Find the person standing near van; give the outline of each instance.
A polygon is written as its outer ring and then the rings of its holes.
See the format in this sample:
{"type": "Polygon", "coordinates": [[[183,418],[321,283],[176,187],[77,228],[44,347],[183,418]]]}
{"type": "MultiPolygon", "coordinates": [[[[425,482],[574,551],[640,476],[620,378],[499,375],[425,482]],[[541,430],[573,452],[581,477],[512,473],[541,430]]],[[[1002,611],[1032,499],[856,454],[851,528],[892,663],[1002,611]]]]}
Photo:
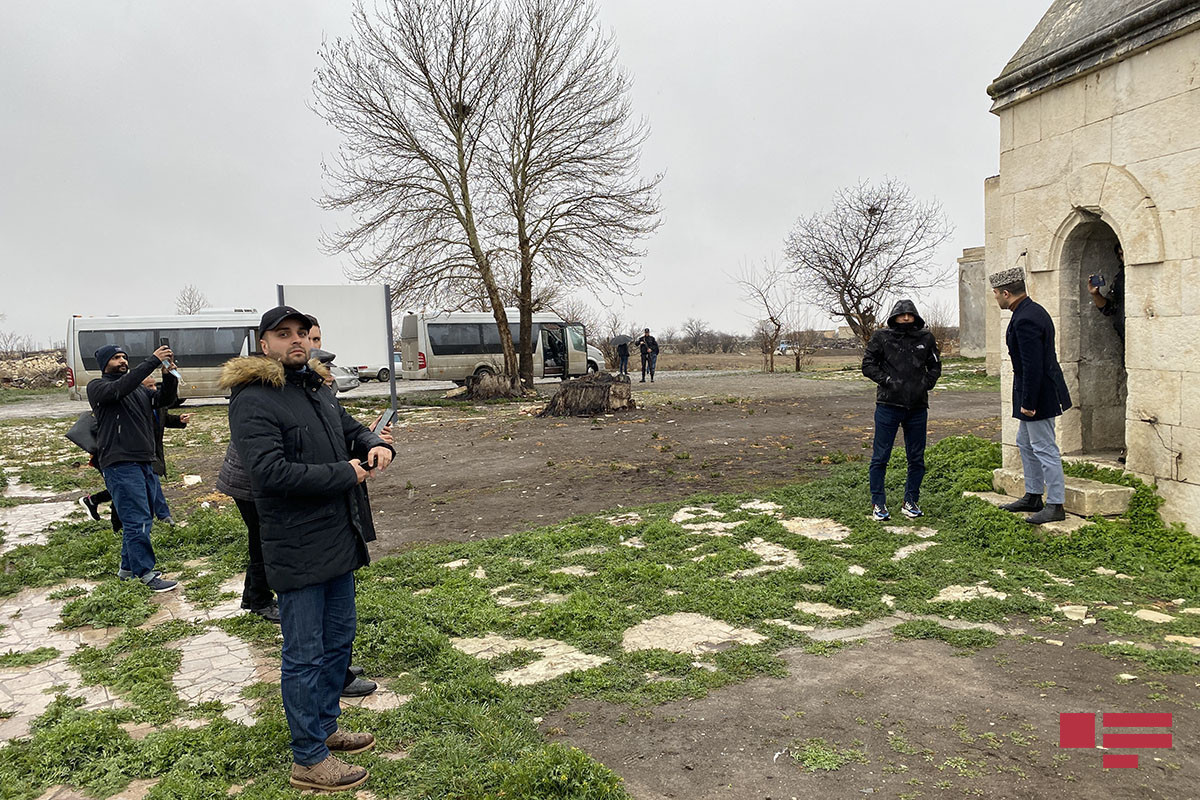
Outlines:
{"type": "Polygon", "coordinates": [[[641,358],[642,377],[640,382],[645,382],[648,370],[651,382],[654,382],[654,377],[659,348],[656,338],[652,336],[648,327],[644,331],[643,335],[636,340],[634,344],[638,345],[641,358]]]}
{"type": "Polygon", "coordinates": [[[887,320],[887,326],[874,332],[868,344],[862,362],[862,373],[877,384],[874,442],[869,474],[873,519],[880,521],[891,519],[886,503],[885,483],[886,471],[898,429],[903,428],[907,462],[907,475],[902,513],[909,518],[924,516],[919,506],[920,488],[925,472],[924,456],[928,415],[928,393],[940,378],[941,364],[935,336],[927,329],[912,300],[902,299],[895,304],[887,320]]]}
{"type": "Polygon", "coordinates": [[[153,468],[157,456],[155,411],[172,405],[177,396],[178,379],[173,375],[173,354],[168,346],[162,345],[140,364],[131,369],[126,351],[114,345],[106,345],[96,350],[95,357],[103,376],[88,383],[87,396],[97,420],[98,463],[122,526],[122,553],[118,577],[125,579],[137,577],[156,593],[177,589],[177,582],[162,579],[155,567],[155,558],[150,536],[156,500],[161,494],[161,486],[153,468]],[[141,384],[157,369],[163,369],[163,387],[152,392],[141,384]]]}

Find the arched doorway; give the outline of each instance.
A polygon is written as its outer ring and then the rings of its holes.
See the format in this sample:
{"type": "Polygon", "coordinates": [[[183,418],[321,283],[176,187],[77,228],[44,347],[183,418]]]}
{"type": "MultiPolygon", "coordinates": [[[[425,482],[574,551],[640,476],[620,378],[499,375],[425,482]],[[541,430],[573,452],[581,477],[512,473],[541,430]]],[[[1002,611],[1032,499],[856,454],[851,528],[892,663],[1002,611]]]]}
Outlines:
{"type": "Polygon", "coordinates": [[[1127,391],[1124,342],[1114,322],[1123,320],[1124,308],[1119,306],[1118,316],[1105,316],[1096,306],[1088,289],[1089,275],[1100,275],[1103,279],[1102,295],[1109,295],[1122,264],[1119,239],[1113,229],[1098,217],[1090,214],[1088,219],[1075,226],[1068,235],[1062,250],[1061,263],[1064,297],[1064,313],[1077,315],[1077,325],[1062,325],[1063,333],[1078,331],[1078,347],[1060,345],[1060,351],[1078,352],[1078,391],[1073,400],[1079,412],[1081,450],[1083,454],[1116,458],[1124,453],[1127,391]]]}

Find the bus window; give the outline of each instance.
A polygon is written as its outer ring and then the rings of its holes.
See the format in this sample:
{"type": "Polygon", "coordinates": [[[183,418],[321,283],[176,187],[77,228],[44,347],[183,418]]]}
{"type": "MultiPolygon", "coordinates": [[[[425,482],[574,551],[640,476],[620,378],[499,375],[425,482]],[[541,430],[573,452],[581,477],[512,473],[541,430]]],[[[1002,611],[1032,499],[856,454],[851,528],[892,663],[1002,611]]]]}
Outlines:
{"type": "MultiPolygon", "coordinates": [[[[498,326],[485,322],[482,326],[483,338],[483,353],[497,355],[503,353],[498,330],[498,326]]],[[[510,331],[515,348],[519,346],[520,336],[519,323],[510,323],[510,331]]],[[[531,337],[536,347],[539,330],[539,323],[533,323],[531,337]]]]}
{"type": "Polygon", "coordinates": [[[242,353],[247,334],[247,327],[230,327],[162,329],[158,331],[159,338],[167,338],[174,353],[178,366],[182,368],[193,367],[211,367],[218,366],[242,353]]]}
{"type": "Polygon", "coordinates": [[[427,325],[429,342],[433,355],[443,356],[454,355],[471,355],[481,353],[484,348],[481,340],[480,325],[476,323],[437,323],[427,325]]]}
{"type": "Polygon", "coordinates": [[[94,354],[100,347],[111,344],[120,348],[129,356],[130,366],[149,357],[158,346],[154,330],[108,330],[104,331],[79,331],[78,336],[80,355],[86,370],[99,373],[101,369],[96,362],[94,354]]]}
{"type": "Polygon", "coordinates": [[[571,325],[567,327],[567,331],[571,348],[578,352],[586,352],[586,348],[585,339],[582,326],[571,325]]]}

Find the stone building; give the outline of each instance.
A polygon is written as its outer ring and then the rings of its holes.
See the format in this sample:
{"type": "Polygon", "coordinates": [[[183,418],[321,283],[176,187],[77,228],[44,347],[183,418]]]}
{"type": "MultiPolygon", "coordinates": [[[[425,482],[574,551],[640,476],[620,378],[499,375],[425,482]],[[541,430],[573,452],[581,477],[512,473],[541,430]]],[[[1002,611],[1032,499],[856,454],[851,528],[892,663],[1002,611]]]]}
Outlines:
{"type": "Polygon", "coordinates": [[[962,257],[957,259],[959,282],[959,339],[958,343],[959,355],[970,358],[984,357],[986,352],[987,303],[993,299],[988,289],[984,247],[965,248],[962,257]]]}
{"type": "MultiPolygon", "coordinates": [[[[1163,514],[1200,532],[1200,3],[1196,0],[1056,0],[988,90],[1000,125],[1000,173],[984,182],[987,273],[1023,266],[1031,294],[1056,320],[1058,353],[1076,406],[1060,420],[1058,434],[1063,453],[1114,461],[1125,450],[1128,470],[1155,483],[1168,502],[1163,514]],[[1098,272],[1111,280],[1117,266],[1116,244],[1125,251],[1125,341],[1092,305],[1086,286],[1088,275],[1098,272]]],[[[987,334],[988,364],[1001,366],[1004,465],[1020,470],[1010,403],[1011,373],[1002,343],[1008,315],[991,306],[987,334]]]]}

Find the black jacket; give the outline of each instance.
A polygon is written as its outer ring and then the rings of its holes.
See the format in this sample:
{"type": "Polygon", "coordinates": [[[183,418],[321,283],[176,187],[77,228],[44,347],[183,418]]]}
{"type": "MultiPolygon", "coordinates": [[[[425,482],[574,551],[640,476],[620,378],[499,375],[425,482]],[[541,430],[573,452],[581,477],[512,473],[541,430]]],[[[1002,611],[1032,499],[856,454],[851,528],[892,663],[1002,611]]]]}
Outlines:
{"type": "Polygon", "coordinates": [[[259,355],[230,360],[222,370],[221,387],[232,391],[229,412],[232,439],[248,475],[260,521],[264,561],[269,585],[277,591],[289,591],[325,582],[370,563],[366,543],[376,537],[364,489],[357,482],[350,458],[365,458],[370,448],[387,445],[375,434],[347,414],[324,385],[324,374],[311,366],[306,371],[285,370],[279,362],[259,355]]]}
{"type": "Polygon", "coordinates": [[[1012,416],[1021,420],[1040,420],[1059,416],[1072,405],[1061,367],[1058,363],[1055,350],[1055,330],[1051,318],[1043,307],[1026,296],[1014,309],[1006,333],[1006,341],[1013,368],[1012,416]],[[1037,413],[1031,417],[1022,414],[1020,408],[1033,410],[1037,413]]]}
{"type": "Polygon", "coordinates": [[[233,441],[231,441],[228,446],[215,483],[217,490],[238,500],[253,502],[254,498],[249,476],[246,471],[233,441]]]}
{"type": "Polygon", "coordinates": [[[155,459],[152,467],[154,472],[160,476],[165,476],[166,470],[164,439],[165,428],[186,428],[187,423],[183,421],[179,415],[170,413],[165,409],[154,409],[156,449],[155,459]]]}
{"type": "Polygon", "coordinates": [[[651,353],[655,354],[659,353],[659,346],[655,337],[647,334],[637,339],[635,343],[638,345],[641,356],[645,356],[651,353]]]}
{"type": "Polygon", "coordinates": [[[169,373],[164,375],[159,389],[153,392],[140,385],[142,381],[162,366],[160,360],[152,356],[121,375],[105,373],[87,385],[87,396],[97,420],[98,430],[98,466],[102,469],[123,462],[155,463],[157,457],[155,409],[170,407],[177,398],[178,380],[169,373]]]}
{"type": "Polygon", "coordinates": [[[928,393],[940,378],[941,370],[940,356],[934,335],[928,330],[911,300],[900,300],[894,306],[887,320],[887,327],[875,331],[866,349],[862,362],[862,374],[878,384],[876,403],[907,408],[923,408],[928,406],[928,393]],[[916,321],[910,328],[899,326],[895,318],[904,313],[914,314],[916,321]]]}

